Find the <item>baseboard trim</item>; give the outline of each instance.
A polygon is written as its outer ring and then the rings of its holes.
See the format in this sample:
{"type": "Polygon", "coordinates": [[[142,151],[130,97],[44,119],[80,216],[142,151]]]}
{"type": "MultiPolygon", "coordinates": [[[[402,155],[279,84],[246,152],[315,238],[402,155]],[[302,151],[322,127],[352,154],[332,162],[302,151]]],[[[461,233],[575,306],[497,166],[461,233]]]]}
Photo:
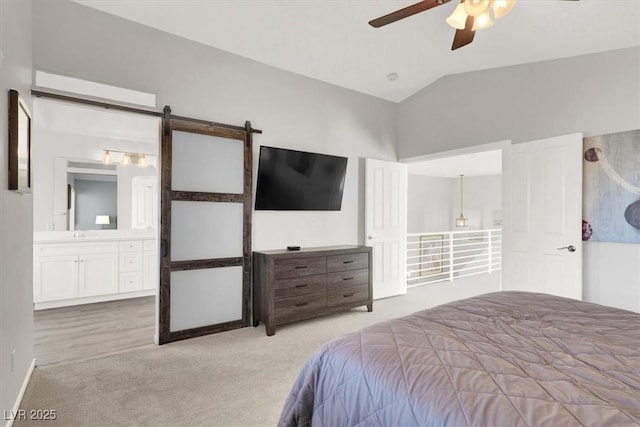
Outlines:
{"type": "MultiPolygon", "coordinates": [[[[36,364],[36,360],[35,357],[32,361],[24,380],[21,388],[15,402],[13,409],[13,414],[17,414],[19,409],[27,387],[29,383],[36,364]]],[[[5,427],[12,427],[14,420],[13,418],[8,420],[5,427]]]]}

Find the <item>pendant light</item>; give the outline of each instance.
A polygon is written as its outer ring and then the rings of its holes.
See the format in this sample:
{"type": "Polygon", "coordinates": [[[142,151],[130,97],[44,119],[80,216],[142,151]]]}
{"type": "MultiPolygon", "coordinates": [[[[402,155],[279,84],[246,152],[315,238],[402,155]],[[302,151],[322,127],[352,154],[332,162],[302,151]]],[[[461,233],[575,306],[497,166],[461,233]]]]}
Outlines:
{"type": "Polygon", "coordinates": [[[456,227],[467,227],[468,223],[468,219],[464,217],[463,212],[463,179],[464,175],[462,173],[460,176],[460,183],[461,205],[461,211],[460,215],[456,220],[456,227]]]}

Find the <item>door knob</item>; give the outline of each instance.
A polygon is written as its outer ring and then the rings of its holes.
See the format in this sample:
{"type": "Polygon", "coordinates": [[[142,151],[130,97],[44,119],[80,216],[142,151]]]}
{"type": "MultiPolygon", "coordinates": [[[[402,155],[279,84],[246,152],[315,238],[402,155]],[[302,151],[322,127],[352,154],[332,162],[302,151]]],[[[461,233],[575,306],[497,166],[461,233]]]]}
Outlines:
{"type": "Polygon", "coordinates": [[[370,235],[368,236],[367,237],[368,240],[372,240],[373,238],[374,237],[370,235]]]}
{"type": "Polygon", "coordinates": [[[575,252],[576,250],[576,249],[574,245],[568,245],[570,246],[560,247],[562,248],[557,248],[557,250],[563,250],[565,249],[569,251],[570,252],[575,252]]]}

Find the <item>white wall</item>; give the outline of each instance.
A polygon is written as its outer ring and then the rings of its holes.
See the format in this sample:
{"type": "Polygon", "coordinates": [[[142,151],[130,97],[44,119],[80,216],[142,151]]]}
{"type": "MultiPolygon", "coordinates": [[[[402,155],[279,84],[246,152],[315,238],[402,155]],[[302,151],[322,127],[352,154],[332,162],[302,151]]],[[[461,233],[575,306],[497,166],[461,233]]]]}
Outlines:
{"type": "MultiPolygon", "coordinates": [[[[636,47],[596,54],[449,76],[441,79],[405,101],[399,106],[399,156],[405,158],[510,139],[515,143],[577,132],[592,136],[640,128],[640,47],[636,47]]],[[[589,301],[621,306],[640,311],[640,276],[637,269],[637,261],[640,257],[640,245],[627,245],[587,242],[582,245],[584,250],[583,259],[584,297],[589,301]],[[613,283],[616,291],[609,292],[613,283]]]]}
{"type": "Polygon", "coordinates": [[[640,118],[640,46],[596,54],[466,73],[444,77],[401,103],[399,107],[399,158],[405,158],[507,140],[517,143],[578,132],[588,136],[598,135],[639,128],[640,118]]]}
{"type": "Polygon", "coordinates": [[[397,124],[397,104],[337,87],[268,66],[65,1],[39,0],[34,3],[34,62],[36,67],[120,86],[158,94],[161,104],[170,105],[174,114],[239,125],[248,120],[265,134],[254,136],[254,183],[257,165],[258,149],[261,144],[349,157],[342,208],[341,212],[255,212],[253,219],[253,250],[285,247],[289,245],[314,246],[333,244],[355,244],[364,242],[364,174],[362,157],[396,160],[397,124]]]}
{"type": "Polygon", "coordinates": [[[451,226],[451,217],[453,214],[452,206],[451,179],[442,177],[432,177],[414,174],[408,174],[408,204],[407,211],[408,215],[407,222],[408,233],[433,232],[449,230],[451,226]]]}
{"type": "Polygon", "coordinates": [[[583,242],[582,246],[584,251],[583,259],[584,293],[585,300],[634,311],[640,312],[640,245],[636,244],[592,242],[583,242]]]}
{"type": "Polygon", "coordinates": [[[7,175],[8,131],[7,127],[8,89],[17,89],[28,104],[31,105],[30,94],[32,53],[31,49],[32,27],[32,4],[30,0],[0,0],[0,49],[4,54],[4,60],[0,67],[0,410],[4,412],[12,410],[33,359],[32,264],[32,196],[8,191],[7,175]],[[11,353],[15,352],[12,366],[11,353]]]}
{"type": "MultiPolygon", "coordinates": [[[[460,178],[431,177],[420,175],[410,174],[408,178],[408,233],[448,231],[456,231],[455,218],[460,215],[460,178]]],[[[464,177],[464,216],[469,219],[468,227],[477,229],[500,228],[493,225],[493,211],[501,209],[501,175],[492,175],[488,176],[464,177]]]]}
{"type": "MultiPolygon", "coordinates": [[[[464,177],[464,189],[463,211],[464,215],[468,220],[468,227],[473,228],[483,229],[498,228],[502,227],[493,225],[493,212],[497,210],[502,211],[502,175],[489,175],[487,176],[476,176],[464,177]]],[[[460,178],[455,178],[450,180],[450,190],[453,203],[452,208],[451,229],[455,231],[455,218],[460,215],[460,178]]]]}

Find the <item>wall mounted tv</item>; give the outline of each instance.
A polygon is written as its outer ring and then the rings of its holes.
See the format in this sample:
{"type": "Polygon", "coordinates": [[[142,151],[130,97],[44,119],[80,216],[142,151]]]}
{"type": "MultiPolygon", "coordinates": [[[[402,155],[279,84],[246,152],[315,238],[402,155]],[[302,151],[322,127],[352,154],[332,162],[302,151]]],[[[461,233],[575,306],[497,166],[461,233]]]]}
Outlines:
{"type": "Polygon", "coordinates": [[[255,207],[256,210],[300,210],[323,211],[339,211],[341,206],[347,163],[347,158],[335,156],[265,146],[261,146],[260,150],[255,207]]]}

